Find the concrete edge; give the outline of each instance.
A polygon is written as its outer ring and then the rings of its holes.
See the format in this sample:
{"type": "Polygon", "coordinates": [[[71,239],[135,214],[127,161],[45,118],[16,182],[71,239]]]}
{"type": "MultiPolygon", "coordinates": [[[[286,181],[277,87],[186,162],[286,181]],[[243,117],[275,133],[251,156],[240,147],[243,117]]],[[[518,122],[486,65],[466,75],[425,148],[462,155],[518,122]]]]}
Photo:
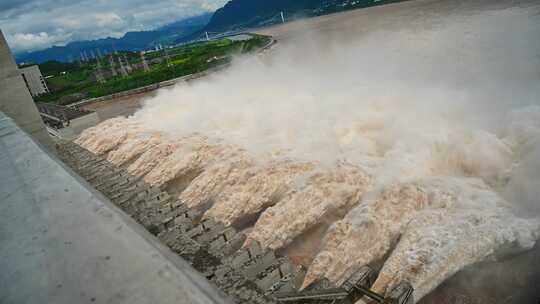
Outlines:
{"type": "Polygon", "coordinates": [[[56,154],[52,152],[46,147],[23,130],[8,116],[0,111],[0,121],[7,121],[9,127],[0,129],[0,137],[7,136],[18,133],[24,134],[41,151],[73,178],[83,187],[98,199],[106,207],[112,212],[130,229],[138,235],[174,266],[186,276],[196,288],[210,300],[214,303],[225,304],[233,304],[232,298],[219,289],[204,277],[187,262],[163,244],[153,235],[128,215],[121,210],[100,192],[93,188],[93,187],[58,158],[56,154]]]}

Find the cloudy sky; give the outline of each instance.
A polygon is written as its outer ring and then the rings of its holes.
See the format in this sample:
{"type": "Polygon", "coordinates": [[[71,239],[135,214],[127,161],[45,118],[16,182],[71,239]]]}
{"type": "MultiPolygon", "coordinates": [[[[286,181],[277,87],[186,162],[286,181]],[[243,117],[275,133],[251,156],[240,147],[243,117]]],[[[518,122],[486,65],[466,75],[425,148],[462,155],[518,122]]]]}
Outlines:
{"type": "Polygon", "coordinates": [[[17,52],[42,49],[54,45],[64,45],[71,41],[112,37],[121,37],[126,31],[141,30],[147,30],[188,17],[215,10],[223,5],[228,0],[66,0],[0,0],[0,26],[13,51],[17,52]]]}

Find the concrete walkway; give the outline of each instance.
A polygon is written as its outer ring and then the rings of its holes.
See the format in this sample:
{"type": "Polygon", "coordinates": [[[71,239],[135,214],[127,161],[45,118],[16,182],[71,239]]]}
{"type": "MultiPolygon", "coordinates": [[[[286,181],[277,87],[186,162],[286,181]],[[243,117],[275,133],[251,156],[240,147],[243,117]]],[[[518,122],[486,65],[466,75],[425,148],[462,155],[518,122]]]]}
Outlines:
{"type": "Polygon", "coordinates": [[[53,156],[47,153],[10,120],[0,112],[0,303],[26,303],[131,303],[229,303],[219,291],[176,255],[171,252],[101,195],[92,189],[53,156]]]}

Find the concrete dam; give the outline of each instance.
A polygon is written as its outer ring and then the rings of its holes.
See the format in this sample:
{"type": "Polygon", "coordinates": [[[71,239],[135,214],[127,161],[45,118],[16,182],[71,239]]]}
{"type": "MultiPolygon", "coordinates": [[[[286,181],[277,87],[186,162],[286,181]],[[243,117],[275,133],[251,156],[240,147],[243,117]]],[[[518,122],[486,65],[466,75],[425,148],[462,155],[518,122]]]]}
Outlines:
{"type": "MultiPolygon", "coordinates": [[[[160,91],[143,101],[140,109],[127,117],[114,117],[82,132],[75,141],[58,141],[55,146],[59,158],[84,180],[80,185],[100,192],[105,207],[94,207],[105,223],[117,214],[128,215],[139,224],[127,227],[143,236],[151,246],[143,246],[140,268],[153,259],[171,259],[170,250],[182,259],[159,270],[152,286],[167,286],[168,300],[178,291],[174,282],[187,282],[180,290],[196,290],[202,292],[195,298],[240,303],[453,303],[527,303],[539,297],[535,285],[540,276],[536,261],[539,257],[540,213],[538,201],[540,154],[539,23],[540,6],[537,1],[424,1],[412,1],[298,21],[260,31],[277,38],[279,46],[256,56],[236,58],[229,68],[199,80],[160,91]]],[[[13,172],[25,172],[27,159],[12,151],[13,172]]],[[[139,255],[139,249],[129,250],[131,242],[116,238],[125,254],[139,255]]],[[[106,269],[108,254],[87,269],[106,269]]],[[[111,242],[121,230],[107,224],[111,242]]],[[[85,212],[76,216],[85,225],[92,221],[84,221],[85,212]]],[[[24,185],[36,184],[30,175],[24,185]]],[[[19,224],[17,215],[9,223],[19,224]]],[[[31,260],[36,251],[27,251],[31,260]]],[[[52,177],[63,174],[59,168],[52,177]]],[[[88,208],[80,201],[77,208],[88,208]]]]}

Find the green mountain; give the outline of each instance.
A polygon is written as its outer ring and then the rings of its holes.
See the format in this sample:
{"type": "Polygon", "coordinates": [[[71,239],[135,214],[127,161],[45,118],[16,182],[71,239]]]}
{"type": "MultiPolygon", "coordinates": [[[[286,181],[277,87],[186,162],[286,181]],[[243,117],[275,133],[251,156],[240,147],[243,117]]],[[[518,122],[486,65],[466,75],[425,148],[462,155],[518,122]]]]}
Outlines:
{"type": "Polygon", "coordinates": [[[306,17],[322,15],[345,10],[353,9],[385,4],[401,0],[293,0],[231,0],[222,8],[217,10],[212,17],[210,21],[203,31],[216,32],[250,28],[272,24],[281,22],[280,12],[284,13],[286,19],[291,20],[306,17]]]}

